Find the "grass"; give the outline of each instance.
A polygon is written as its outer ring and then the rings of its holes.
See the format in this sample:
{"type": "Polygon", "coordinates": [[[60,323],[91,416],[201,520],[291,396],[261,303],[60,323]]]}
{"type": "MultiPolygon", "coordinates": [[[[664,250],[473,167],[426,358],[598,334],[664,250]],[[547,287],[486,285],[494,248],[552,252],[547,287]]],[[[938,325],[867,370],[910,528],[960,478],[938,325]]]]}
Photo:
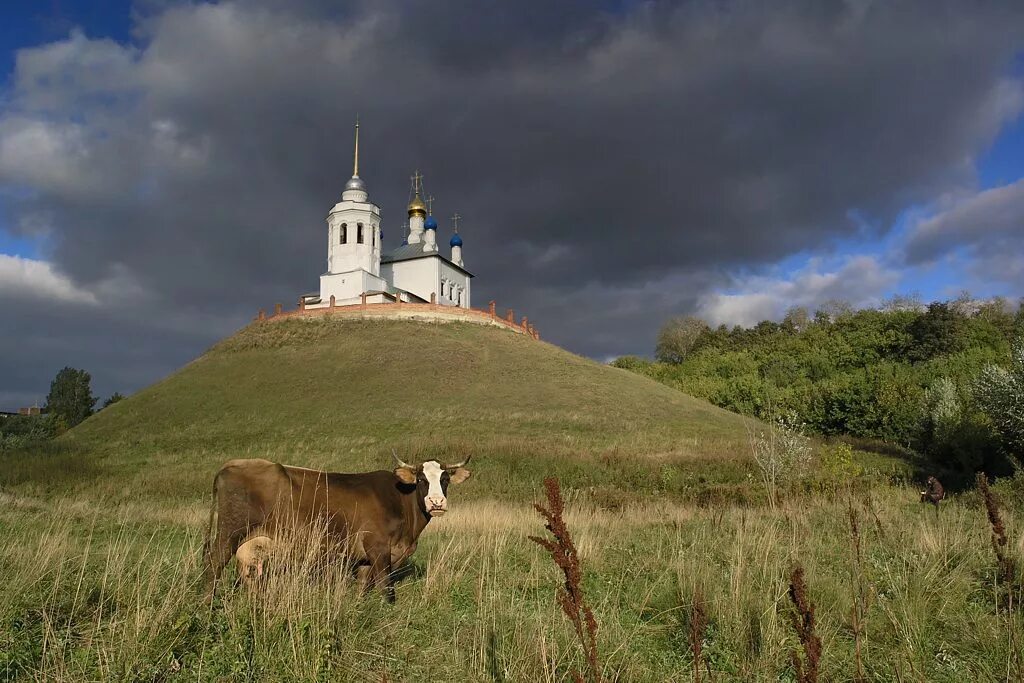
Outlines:
{"type": "MultiPolygon", "coordinates": [[[[543,534],[543,523],[530,504],[541,500],[544,477],[561,478],[566,521],[579,557],[583,591],[595,617],[603,678],[614,681],[683,681],[761,681],[794,680],[791,652],[801,647],[791,625],[790,569],[799,562],[815,609],[815,632],[821,640],[821,680],[851,680],[860,666],[869,681],[1006,681],[1021,676],[1011,643],[1021,643],[1021,612],[1004,610],[984,505],[973,493],[951,498],[936,515],[901,478],[908,470],[892,457],[855,452],[868,471],[851,490],[815,482],[785,492],[774,509],[759,489],[742,419],[639,377],[497,329],[463,325],[301,320],[247,328],[166,380],[108,409],[43,449],[0,456],[0,679],[85,681],[368,680],[566,681],[587,667],[573,629],[555,598],[563,573],[527,536],[543,534]],[[303,570],[274,575],[259,593],[227,588],[210,609],[200,601],[200,555],[213,473],[229,457],[258,457],[349,472],[388,464],[392,445],[406,460],[474,454],[474,477],[451,490],[451,512],[427,527],[391,607],[377,593],[363,597],[343,572],[316,579],[303,570]],[[855,548],[851,541],[851,508],[860,522],[855,548]]],[[[1021,566],[1024,549],[1018,494],[1002,496],[1006,553],[1021,566]]]]}
{"type": "MultiPolygon", "coordinates": [[[[487,500],[460,502],[456,492],[451,513],[427,528],[408,576],[398,584],[398,604],[390,608],[378,594],[362,597],[347,578],[313,579],[302,572],[285,573],[257,594],[228,590],[211,611],[202,604],[198,588],[201,508],[153,508],[141,517],[131,508],[104,508],[8,496],[0,516],[0,578],[8,595],[0,610],[0,676],[54,680],[379,680],[385,671],[390,680],[561,681],[585,665],[573,632],[554,598],[563,577],[543,551],[525,539],[542,527],[529,505],[487,500]]],[[[789,653],[800,646],[790,626],[789,569],[799,559],[816,609],[823,680],[850,680],[855,669],[846,502],[818,497],[785,501],[777,510],[731,506],[715,509],[652,501],[609,512],[584,501],[567,503],[566,520],[574,535],[583,570],[583,585],[599,625],[598,642],[608,680],[690,680],[693,668],[688,620],[694,590],[701,591],[708,624],[701,647],[712,680],[788,680],[793,674],[789,653]]],[[[867,607],[862,647],[867,681],[1015,681],[1007,632],[1012,625],[995,602],[994,568],[984,512],[974,501],[947,505],[939,516],[914,501],[914,490],[883,487],[872,492],[881,527],[863,532],[867,579],[876,597],[867,607]]],[[[1018,530],[1010,547],[1019,558],[1024,542],[1018,530]]],[[[1016,518],[1005,514],[1007,528],[1020,529],[1016,518]]]]}
{"type": "Polygon", "coordinates": [[[710,486],[730,487],[745,480],[751,465],[736,455],[745,439],[741,418],[632,373],[586,360],[549,344],[499,329],[464,323],[445,324],[309,319],[250,325],[166,379],[98,413],[32,459],[12,458],[0,473],[0,485],[46,487],[40,493],[78,492],[114,502],[138,487],[159,499],[205,499],[216,467],[232,457],[262,457],[338,471],[360,471],[389,466],[392,447],[407,460],[430,457],[460,459],[470,451],[487,471],[486,485],[469,485],[466,496],[491,495],[496,489],[514,500],[533,495],[546,473],[612,501],[641,493],[695,496],[710,486]],[[544,473],[531,465],[539,457],[552,469],[544,473]]]}

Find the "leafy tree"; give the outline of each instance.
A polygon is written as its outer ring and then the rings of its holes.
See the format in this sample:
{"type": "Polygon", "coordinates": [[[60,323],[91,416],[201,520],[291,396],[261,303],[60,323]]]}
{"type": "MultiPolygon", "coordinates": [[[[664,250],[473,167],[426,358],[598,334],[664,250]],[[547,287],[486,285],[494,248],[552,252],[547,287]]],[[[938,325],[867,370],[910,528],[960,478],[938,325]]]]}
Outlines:
{"type": "Polygon", "coordinates": [[[659,331],[655,355],[659,361],[669,363],[682,363],[696,346],[701,336],[710,331],[710,327],[703,321],[695,317],[689,316],[670,319],[659,331]]]}
{"type": "Polygon", "coordinates": [[[118,402],[122,400],[126,397],[119,392],[114,392],[111,396],[104,401],[102,408],[106,408],[113,404],[118,402]]]}
{"type": "Polygon", "coordinates": [[[1019,455],[1024,454],[1024,338],[1014,346],[1012,362],[1009,369],[996,365],[987,365],[979,375],[975,383],[975,394],[981,407],[1003,439],[1005,446],[1013,453],[1019,455]]]}
{"type": "Polygon", "coordinates": [[[80,423],[92,414],[97,400],[92,394],[90,383],[92,378],[87,371],[66,367],[59,371],[53,381],[46,402],[45,411],[65,423],[68,427],[72,427],[80,423]]]}
{"type": "Polygon", "coordinates": [[[803,332],[809,326],[811,319],[806,307],[791,307],[787,312],[783,320],[782,326],[786,331],[798,333],[803,332]]]}
{"type": "Polygon", "coordinates": [[[944,302],[932,302],[924,314],[915,320],[910,329],[913,340],[911,359],[917,361],[929,359],[958,350],[958,336],[964,316],[957,312],[956,308],[944,302]]]}

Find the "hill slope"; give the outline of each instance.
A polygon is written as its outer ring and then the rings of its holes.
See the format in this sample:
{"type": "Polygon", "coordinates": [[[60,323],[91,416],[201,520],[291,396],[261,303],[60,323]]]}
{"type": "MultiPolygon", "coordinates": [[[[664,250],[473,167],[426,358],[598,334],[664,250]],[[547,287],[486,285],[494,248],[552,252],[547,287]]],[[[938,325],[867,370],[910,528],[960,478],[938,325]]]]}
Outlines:
{"type": "Polygon", "coordinates": [[[478,471],[489,473],[487,487],[500,486],[506,495],[518,490],[535,492],[540,475],[557,472],[575,485],[625,491],[688,490],[698,480],[736,480],[736,458],[746,453],[746,432],[741,418],[638,375],[581,358],[552,345],[490,327],[467,324],[307,319],[250,325],[166,379],[98,413],[61,439],[62,456],[98,470],[137,474],[138,484],[158,496],[206,496],[211,475],[222,461],[235,457],[259,457],[342,471],[388,466],[393,446],[404,459],[455,458],[472,451],[478,471]]]}

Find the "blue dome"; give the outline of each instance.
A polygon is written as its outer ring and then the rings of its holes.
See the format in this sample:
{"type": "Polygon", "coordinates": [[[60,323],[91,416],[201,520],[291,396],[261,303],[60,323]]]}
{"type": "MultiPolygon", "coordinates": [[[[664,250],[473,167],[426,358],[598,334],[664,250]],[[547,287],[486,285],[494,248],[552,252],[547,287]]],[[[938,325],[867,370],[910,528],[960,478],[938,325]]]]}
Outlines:
{"type": "Polygon", "coordinates": [[[450,247],[457,247],[455,246],[461,247],[463,243],[461,238],[459,234],[455,233],[452,237],[450,241],[450,247]]]}
{"type": "Polygon", "coordinates": [[[430,214],[425,221],[424,228],[428,230],[437,230],[438,226],[436,219],[430,214]]]}

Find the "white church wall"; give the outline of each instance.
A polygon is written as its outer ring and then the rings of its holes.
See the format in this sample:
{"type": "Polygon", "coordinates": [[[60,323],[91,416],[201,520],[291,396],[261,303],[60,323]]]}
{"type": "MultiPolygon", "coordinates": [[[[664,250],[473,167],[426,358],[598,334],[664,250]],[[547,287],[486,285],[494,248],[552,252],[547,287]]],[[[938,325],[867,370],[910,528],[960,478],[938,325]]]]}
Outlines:
{"type": "Polygon", "coordinates": [[[335,205],[328,218],[329,249],[328,254],[328,273],[341,273],[362,269],[376,275],[380,273],[380,217],[379,208],[369,203],[342,201],[335,205]],[[363,242],[359,242],[359,228],[362,224],[363,242]],[[344,232],[345,242],[341,241],[344,232]]]}
{"type": "Polygon", "coordinates": [[[382,264],[382,276],[393,284],[396,288],[410,292],[420,297],[426,301],[430,301],[431,294],[439,292],[439,258],[418,258],[416,259],[382,264]]]}
{"type": "Polygon", "coordinates": [[[446,282],[444,302],[470,309],[470,284],[471,278],[462,271],[443,261],[438,260],[439,266],[439,286],[442,279],[446,282]],[[450,288],[454,286],[455,291],[451,292],[450,288]]]}
{"type": "Polygon", "coordinates": [[[325,274],[321,276],[320,290],[321,306],[328,306],[331,295],[335,296],[335,302],[337,306],[361,303],[361,296],[364,292],[375,291],[386,291],[387,283],[385,279],[374,275],[363,270],[355,270],[343,273],[325,274]]]}

